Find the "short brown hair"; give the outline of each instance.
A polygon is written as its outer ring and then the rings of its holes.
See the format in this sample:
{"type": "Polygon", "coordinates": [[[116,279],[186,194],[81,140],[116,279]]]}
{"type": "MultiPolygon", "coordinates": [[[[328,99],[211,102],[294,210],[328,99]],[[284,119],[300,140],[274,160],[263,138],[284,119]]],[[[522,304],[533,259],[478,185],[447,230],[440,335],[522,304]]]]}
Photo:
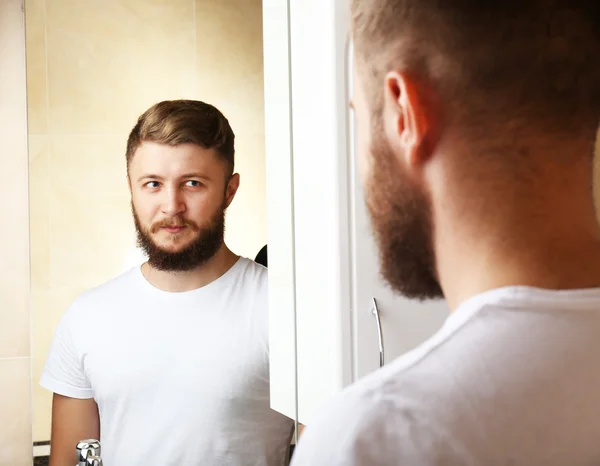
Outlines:
{"type": "Polygon", "coordinates": [[[377,112],[383,103],[383,79],[387,71],[399,70],[416,76],[434,89],[441,102],[446,118],[470,126],[508,123],[514,128],[561,132],[571,135],[597,128],[600,115],[600,0],[352,0],[352,28],[357,60],[364,68],[363,76],[372,111],[377,112]]]}
{"type": "Polygon", "coordinates": [[[126,153],[127,165],[128,169],[136,150],[145,141],[169,145],[175,145],[187,143],[196,144],[207,149],[215,149],[227,164],[229,177],[234,171],[234,135],[233,131],[224,115],[215,107],[202,101],[190,100],[172,100],[157,103],[141,115],[128,137],[126,153]]]}

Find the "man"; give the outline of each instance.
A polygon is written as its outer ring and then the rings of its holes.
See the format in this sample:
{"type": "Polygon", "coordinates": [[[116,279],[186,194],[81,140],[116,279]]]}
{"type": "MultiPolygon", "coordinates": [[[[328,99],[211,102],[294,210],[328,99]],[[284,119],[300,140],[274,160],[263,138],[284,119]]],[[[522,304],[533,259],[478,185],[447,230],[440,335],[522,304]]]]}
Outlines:
{"type": "Polygon", "coordinates": [[[103,464],[135,466],[232,465],[285,465],[293,431],[293,421],[270,409],[269,396],[267,308],[267,270],[249,259],[236,256],[224,243],[224,213],[233,200],[241,180],[234,172],[234,135],[225,117],[215,107],[199,101],[163,101],[142,114],[129,136],[127,147],[127,170],[138,241],[149,261],[102,285],[79,296],[65,314],[57,330],[40,383],[54,393],[52,421],[51,466],[76,465],[75,446],[80,439],[101,437],[103,464]]]}
{"type": "Polygon", "coordinates": [[[596,0],[445,1],[423,0],[352,0],[352,34],[357,57],[353,99],[366,200],[380,251],[381,273],[395,290],[412,298],[445,298],[453,311],[442,329],[426,343],[343,391],[308,426],[291,461],[294,466],[463,465],[600,465],[600,235],[592,194],[593,147],[600,114],[600,3],[596,0]]]}

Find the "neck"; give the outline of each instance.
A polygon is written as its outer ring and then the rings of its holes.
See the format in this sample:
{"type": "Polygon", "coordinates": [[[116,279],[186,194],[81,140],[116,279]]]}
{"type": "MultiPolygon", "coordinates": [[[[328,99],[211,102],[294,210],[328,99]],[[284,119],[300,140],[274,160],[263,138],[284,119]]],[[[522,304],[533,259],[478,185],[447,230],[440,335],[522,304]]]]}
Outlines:
{"type": "Polygon", "coordinates": [[[544,174],[536,173],[536,180],[516,184],[514,171],[504,180],[496,178],[492,187],[489,178],[473,176],[470,183],[447,183],[444,192],[437,195],[438,199],[453,200],[438,203],[441,207],[434,214],[435,223],[434,248],[436,253],[438,276],[446,298],[451,309],[473,296],[493,289],[510,286],[525,286],[558,290],[600,287],[600,230],[598,226],[591,187],[591,166],[584,162],[578,169],[555,170],[544,174]]]}
{"type": "Polygon", "coordinates": [[[198,267],[189,271],[177,272],[157,270],[147,262],[143,264],[141,270],[146,279],[154,286],[164,291],[173,292],[182,292],[189,291],[203,287],[216,280],[229,270],[236,262],[239,258],[224,243],[216,254],[210,259],[198,267]]]}

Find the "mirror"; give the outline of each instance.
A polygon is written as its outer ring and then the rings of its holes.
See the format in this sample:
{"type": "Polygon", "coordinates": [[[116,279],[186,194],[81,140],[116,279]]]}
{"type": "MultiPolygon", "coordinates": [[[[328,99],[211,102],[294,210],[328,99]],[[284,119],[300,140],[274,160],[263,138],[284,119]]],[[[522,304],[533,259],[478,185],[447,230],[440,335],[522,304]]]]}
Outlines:
{"type": "MultiPolygon", "coordinates": [[[[83,292],[99,285],[144,261],[137,246],[126,174],[125,152],[127,137],[141,113],[159,101],[184,98],[201,100],[216,106],[228,119],[236,136],[236,170],[241,176],[241,185],[231,206],[227,211],[225,241],[235,253],[253,260],[266,243],[266,223],[262,40],[262,9],[260,0],[140,0],[125,2],[83,2],[72,0],[26,0],[25,5],[29,143],[29,157],[33,383],[33,427],[35,464],[42,464],[49,451],[52,394],[38,384],[58,324],[70,304],[83,292]]],[[[149,407],[148,418],[155,415],[149,407]]]]}

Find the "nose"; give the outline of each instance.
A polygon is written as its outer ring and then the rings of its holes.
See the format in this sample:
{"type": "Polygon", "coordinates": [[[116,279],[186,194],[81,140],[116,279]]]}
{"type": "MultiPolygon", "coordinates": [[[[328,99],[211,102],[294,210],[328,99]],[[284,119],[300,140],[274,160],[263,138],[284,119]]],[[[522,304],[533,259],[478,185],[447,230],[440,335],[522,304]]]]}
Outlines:
{"type": "Polygon", "coordinates": [[[183,194],[178,189],[174,188],[164,189],[163,194],[164,196],[163,201],[162,210],[165,215],[169,217],[173,217],[182,214],[185,210],[185,204],[183,194]]]}

